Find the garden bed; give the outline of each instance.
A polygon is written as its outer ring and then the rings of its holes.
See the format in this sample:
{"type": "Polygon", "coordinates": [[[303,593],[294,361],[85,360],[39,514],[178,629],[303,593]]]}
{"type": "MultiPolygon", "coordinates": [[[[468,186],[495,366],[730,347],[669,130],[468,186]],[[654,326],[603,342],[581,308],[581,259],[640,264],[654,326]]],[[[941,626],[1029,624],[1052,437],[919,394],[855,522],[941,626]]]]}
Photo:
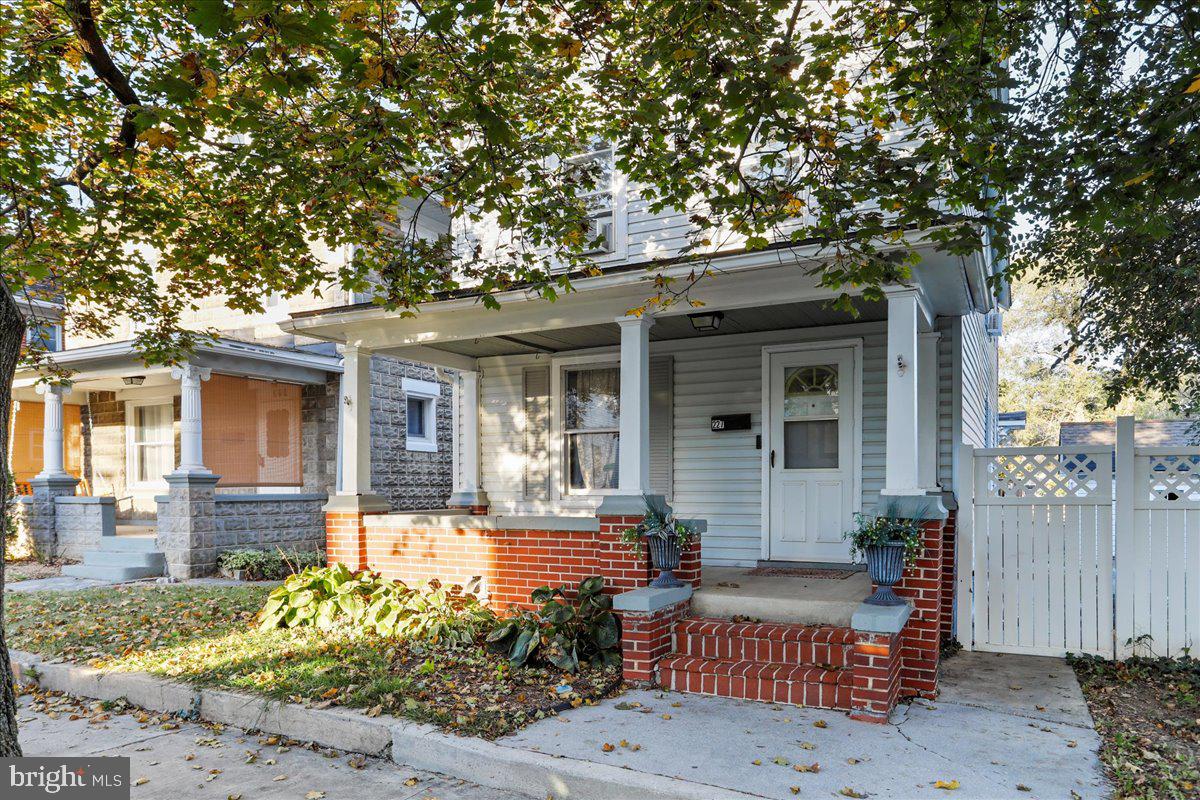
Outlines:
{"type": "Polygon", "coordinates": [[[458,645],[399,641],[337,629],[325,631],[312,627],[258,631],[254,621],[272,586],[127,586],[71,592],[14,593],[5,598],[10,647],[112,670],[145,672],[194,684],[237,690],[324,707],[338,705],[434,723],[453,732],[494,738],[568,707],[593,700],[619,685],[620,669],[583,668],[575,675],[538,667],[516,667],[481,644],[458,645]]]}
{"type": "Polygon", "coordinates": [[[1177,660],[1136,658],[1116,663],[1090,657],[1078,657],[1071,659],[1098,730],[1103,738],[1101,757],[1116,789],[1116,798],[1200,798],[1200,661],[1189,658],[1177,660]]]}

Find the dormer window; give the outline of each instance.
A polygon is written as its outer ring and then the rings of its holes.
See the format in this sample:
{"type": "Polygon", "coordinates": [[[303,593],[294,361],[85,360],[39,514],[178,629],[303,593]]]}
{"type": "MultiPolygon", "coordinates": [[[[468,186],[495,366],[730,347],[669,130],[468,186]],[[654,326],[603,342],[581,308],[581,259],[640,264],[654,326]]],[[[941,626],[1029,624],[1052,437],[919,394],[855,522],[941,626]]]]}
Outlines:
{"type": "Polygon", "coordinates": [[[594,182],[589,190],[581,191],[579,195],[587,206],[590,225],[586,252],[595,255],[611,254],[616,251],[616,190],[614,178],[614,153],[610,144],[598,139],[587,152],[569,159],[568,164],[572,166],[585,167],[594,172],[594,182]]]}
{"type": "Polygon", "coordinates": [[[44,352],[59,352],[62,348],[62,329],[60,325],[43,321],[29,320],[26,331],[26,344],[32,349],[44,352]]]}

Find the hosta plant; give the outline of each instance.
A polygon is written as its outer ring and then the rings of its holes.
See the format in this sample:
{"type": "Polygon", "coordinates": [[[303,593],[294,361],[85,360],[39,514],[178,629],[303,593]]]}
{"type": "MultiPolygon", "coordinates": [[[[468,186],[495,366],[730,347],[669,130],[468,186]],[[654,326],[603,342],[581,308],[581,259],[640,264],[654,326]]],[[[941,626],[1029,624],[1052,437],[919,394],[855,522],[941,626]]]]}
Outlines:
{"type": "Polygon", "coordinates": [[[324,630],[342,626],[387,637],[470,643],[494,621],[494,615],[475,597],[473,584],[466,589],[456,586],[446,587],[434,581],[411,586],[383,578],[372,571],[352,572],[341,563],[323,568],[311,567],[291,576],[271,594],[260,616],[260,628],[315,626],[324,630]]]}
{"type": "Polygon", "coordinates": [[[531,600],[540,606],[536,610],[520,609],[511,617],[501,620],[486,639],[495,649],[507,655],[514,666],[543,662],[568,672],[576,672],[582,662],[612,667],[620,664],[619,629],[612,607],[611,597],[602,593],[602,577],[594,576],[581,581],[573,598],[569,597],[565,587],[542,586],[531,593],[531,600]]]}

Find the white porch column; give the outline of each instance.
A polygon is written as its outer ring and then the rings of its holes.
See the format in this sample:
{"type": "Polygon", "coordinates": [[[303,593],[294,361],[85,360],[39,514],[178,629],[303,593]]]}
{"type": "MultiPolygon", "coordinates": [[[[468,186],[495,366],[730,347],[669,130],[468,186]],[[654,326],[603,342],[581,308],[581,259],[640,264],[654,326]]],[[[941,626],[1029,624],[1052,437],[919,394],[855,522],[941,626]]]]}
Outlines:
{"type": "Polygon", "coordinates": [[[354,345],[346,345],[343,354],[343,372],[341,380],[341,395],[339,404],[341,476],[340,495],[366,495],[371,493],[370,373],[370,350],[354,345]]]}
{"type": "Polygon", "coordinates": [[[447,504],[452,508],[465,508],[480,510],[488,506],[488,499],[485,491],[481,488],[480,463],[479,402],[480,404],[479,385],[480,372],[466,370],[459,372],[453,386],[453,417],[457,424],[454,443],[453,492],[447,504]]]}
{"type": "Polygon", "coordinates": [[[652,317],[645,315],[639,317],[622,317],[615,320],[620,327],[620,401],[618,479],[619,495],[627,497],[639,497],[650,492],[649,414],[650,404],[649,377],[649,332],[654,322],[652,317]]]}
{"type": "Polygon", "coordinates": [[[918,378],[919,485],[928,492],[937,491],[938,485],[938,344],[940,337],[938,332],[919,333],[917,366],[918,378]]]}
{"type": "Polygon", "coordinates": [[[43,396],[43,468],[36,478],[45,479],[63,479],[72,477],[65,471],[64,464],[63,396],[70,391],[69,387],[59,384],[39,384],[36,389],[37,393],[43,396]]]}
{"type": "Polygon", "coordinates": [[[211,471],[203,465],[201,383],[211,377],[211,369],[185,363],[174,367],[171,372],[173,378],[180,381],[181,393],[180,438],[180,460],[174,475],[209,475],[211,471]]]}
{"type": "Polygon", "coordinates": [[[920,314],[919,299],[915,290],[903,290],[888,294],[887,340],[886,465],[884,487],[881,494],[887,496],[924,495],[926,490],[921,484],[919,464],[919,439],[918,386],[920,374],[918,339],[918,330],[920,314]]]}

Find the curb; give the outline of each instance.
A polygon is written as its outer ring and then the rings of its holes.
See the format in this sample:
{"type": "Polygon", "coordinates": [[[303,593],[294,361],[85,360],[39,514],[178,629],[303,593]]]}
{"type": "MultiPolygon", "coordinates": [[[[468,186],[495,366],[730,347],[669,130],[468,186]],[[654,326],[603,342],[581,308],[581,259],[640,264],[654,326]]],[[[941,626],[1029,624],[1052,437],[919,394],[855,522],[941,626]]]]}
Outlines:
{"type": "Polygon", "coordinates": [[[69,663],[49,663],[32,653],[9,650],[15,681],[37,684],[45,689],[102,700],[124,699],[133,705],[157,712],[190,714],[212,722],[279,735],[340,750],[385,757],[400,765],[443,774],[491,788],[515,792],[539,800],[552,796],[565,800],[748,800],[756,795],[620,767],[504,746],[493,742],[443,733],[433,726],[383,716],[372,718],[350,709],[318,709],[222,690],[198,688],[143,673],[111,672],[69,663]]]}

